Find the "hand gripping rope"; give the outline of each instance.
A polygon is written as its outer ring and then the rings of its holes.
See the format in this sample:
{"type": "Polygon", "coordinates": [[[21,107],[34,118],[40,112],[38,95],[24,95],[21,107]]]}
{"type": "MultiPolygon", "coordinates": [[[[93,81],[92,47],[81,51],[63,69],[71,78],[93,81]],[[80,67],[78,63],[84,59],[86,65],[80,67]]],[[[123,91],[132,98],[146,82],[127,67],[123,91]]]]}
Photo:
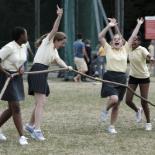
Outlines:
{"type": "MultiPolygon", "coordinates": [[[[60,69],[46,70],[38,71],[28,72],[24,72],[24,74],[41,74],[46,73],[60,71],[64,71],[69,69],[63,68],[58,68],[60,69]]],[[[7,90],[7,86],[8,86],[11,79],[18,75],[19,75],[19,73],[15,73],[10,76],[12,77],[8,77],[0,93],[0,100],[2,99],[3,93],[4,95],[6,88],[7,90]]]]}

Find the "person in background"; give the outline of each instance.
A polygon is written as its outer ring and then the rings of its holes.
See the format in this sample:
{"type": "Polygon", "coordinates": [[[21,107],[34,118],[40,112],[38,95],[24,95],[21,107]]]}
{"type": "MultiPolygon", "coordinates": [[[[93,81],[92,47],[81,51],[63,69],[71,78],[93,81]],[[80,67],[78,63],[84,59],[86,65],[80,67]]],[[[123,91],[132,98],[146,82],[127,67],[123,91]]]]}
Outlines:
{"type": "MultiPolygon", "coordinates": [[[[155,40],[151,40],[149,47],[148,45],[148,50],[151,56],[153,56],[155,59],[155,40]]],[[[151,60],[150,64],[150,68],[149,68],[151,75],[155,75],[155,69],[154,64],[151,60]]]]}
{"type": "Polygon", "coordinates": [[[106,56],[106,54],[104,48],[101,46],[100,46],[97,54],[98,56],[99,67],[98,65],[99,69],[98,67],[99,72],[99,76],[102,77],[103,77],[103,75],[105,72],[106,56]]]}
{"type": "MultiPolygon", "coordinates": [[[[89,58],[86,51],[85,46],[85,45],[82,41],[82,34],[80,33],[78,34],[77,35],[77,39],[74,43],[73,46],[74,56],[74,60],[76,67],[79,72],[85,73],[89,70],[88,69],[85,59],[84,58],[84,55],[87,61],[88,62],[89,62],[89,58]]],[[[78,74],[74,77],[74,81],[76,82],[80,82],[81,80],[81,76],[82,75],[78,74]]]]}
{"type": "Polygon", "coordinates": [[[150,45],[148,47],[149,53],[153,56],[155,56],[155,40],[151,40],[150,45]]]}
{"type": "Polygon", "coordinates": [[[84,56],[85,60],[87,64],[88,70],[86,73],[86,74],[91,75],[91,71],[92,73],[91,69],[92,55],[92,51],[91,44],[90,40],[86,39],[88,40],[85,40],[84,44],[85,42],[85,49],[89,60],[88,62],[86,56],[84,56]]]}
{"type": "MultiPolygon", "coordinates": [[[[84,42],[85,46],[85,50],[88,56],[89,60],[89,61],[88,63],[87,59],[85,55],[84,58],[88,68],[88,71],[86,73],[87,75],[91,75],[92,73],[91,65],[92,59],[92,54],[91,56],[92,52],[91,54],[92,51],[91,44],[90,40],[86,39],[84,42]]],[[[81,79],[82,81],[86,81],[86,77],[84,76],[82,76],[81,79]]]]}

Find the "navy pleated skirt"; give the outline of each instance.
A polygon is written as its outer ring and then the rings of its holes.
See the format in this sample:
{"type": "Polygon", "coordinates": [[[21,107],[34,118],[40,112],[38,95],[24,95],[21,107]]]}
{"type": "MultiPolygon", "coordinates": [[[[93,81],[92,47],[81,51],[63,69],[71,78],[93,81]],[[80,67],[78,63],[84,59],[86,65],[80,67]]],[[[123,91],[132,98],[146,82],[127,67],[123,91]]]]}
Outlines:
{"type": "MultiPolygon", "coordinates": [[[[29,74],[28,77],[28,94],[30,95],[34,95],[36,93],[45,94],[47,97],[50,93],[49,86],[47,81],[48,75],[48,73],[43,73],[39,74],[33,74],[35,75],[29,74]]],[[[36,63],[34,64],[33,65],[30,71],[39,71],[46,70],[50,67],[42,64],[36,63]]]]}
{"type": "MultiPolygon", "coordinates": [[[[10,81],[3,95],[1,100],[11,102],[18,102],[24,100],[25,96],[24,95],[24,90],[23,79],[21,75],[18,75],[16,76],[12,79],[10,81]]],[[[0,72],[0,90],[1,92],[3,88],[7,79],[8,78],[4,72],[0,72]]],[[[16,73],[14,72],[6,71],[12,74],[12,73],[16,73]]]]}
{"type": "MultiPolygon", "coordinates": [[[[113,84],[106,83],[102,83],[101,96],[102,97],[108,97],[113,95],[117,95],[119,99],[119,101],[123,101],[122,100],[126,91],[126,88],[124,87],[113,84]]],[[[123,84],[126,84],[127,80],[127,78],[126,73],[111,71],[106,71],[108,72],[104,73],[103,78],[103,80],[106,80],[116,82],[123,84]]]]}

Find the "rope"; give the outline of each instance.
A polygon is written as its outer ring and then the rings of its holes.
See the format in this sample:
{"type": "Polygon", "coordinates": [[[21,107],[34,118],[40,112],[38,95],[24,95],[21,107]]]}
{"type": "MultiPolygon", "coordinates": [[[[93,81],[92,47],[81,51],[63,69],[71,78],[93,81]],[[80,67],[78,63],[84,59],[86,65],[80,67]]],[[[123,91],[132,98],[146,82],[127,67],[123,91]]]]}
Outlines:
{"type": "Polygon", "coordinates": [[[141,96],[136,93],[135,92],[135,91],[131,89],[128,85],[123,84],[111,81],[101,79],[92,77],[92,76],[87,75],[78,71],[73,69],[73,71],[77,73],[90,79],[104,83],[107,83],[116,85],[124,87],[134,94],[136,96],[149,104],[154,107],[155,107],[155,103],[154,105],[153,103],[149,101],[145,98],[141,96]]]}
{"type": "MultiPolygon", "coordinates": [[[[30,75],[37,74],[41,74],[46,73],[60,71],[64,71],[69,69],[65,68],[60,68],[58,69],[46,70],[38,71],[28,72],[24,72],[24,74],[32,74],[30,75]]],[[[12,77],[8,77],[3,87],[3,88],[0,93],[0,100],[1,100],[3,95],[4,95],[6,88],[7,90],[7,86],[8,86],[11,79],[16,76],[20,74],[19,73],[15,73],[10,76],[12,77]]]]}
{"type": "MultiPolygon", "coordinates": [[[[40,74],[53,72],[62,71],[69,70],[66,68],[58,68],[58,69],[44,70],[38,71],[28,72],[24,72],[24,74],[32,74],[30,75],[36,74],[40,74]]],[[[12,74],[13,77],[17,75],[19,75],[19,73],[16,73],[12,74]]]]}
{"type": "MultiPolygon", "coordinates": [[[[152,106],[154,106],[155,108],[155,105],[151,102],[149,101],[145,98],[139,95],[133,90],[128,86],[127,85],[115,82],[101,79],[92,77],[92,76],[87,75],[76,70],[72,69],[72,71],[86,77],[95,81],[99,81],[99,82],[112,84],[124,87],[134,94],[134,95],[143,100],[152,106]]],[[[61,71],[66,71],[69,69],[64,68],[60,68],[58,69],[46,70],[38,71],[28,72],[24,72],[24,74],[40,74],[52,72],[61,71]]],[[[12,78],[15,76],[19,75],[19,73],[15,73],[11,75],[13,76],[11,77],[8,77],[7,79],[2,90],[0,94],[0,99],[1,99],[5,91],[6,90],[9,83],[11,79],[12,78]]]]}
{"type": "Polygon", "coordinates": [[[7,89],[7,87],[11,79],[11,77],[8,77],[4,85],[2,91],[1,89],[0,98],[1,99],[3,95],[4,94],[6,89],[7,89]]]}

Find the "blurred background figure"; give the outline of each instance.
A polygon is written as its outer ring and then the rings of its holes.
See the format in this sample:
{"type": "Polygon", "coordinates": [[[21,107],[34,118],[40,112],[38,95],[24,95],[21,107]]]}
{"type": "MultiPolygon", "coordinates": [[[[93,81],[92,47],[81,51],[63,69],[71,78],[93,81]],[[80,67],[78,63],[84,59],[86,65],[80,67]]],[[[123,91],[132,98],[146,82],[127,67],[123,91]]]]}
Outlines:
{"type": "MultiPolygon", "coordinates": [[[[82,34],[80,33],[78,34],[77,35],[77,39],[73,44],[74,58],[74,62],[76,66],[77,70],[83,73],[85,73],[89,70],[88,69],[86,62],[87,61],[88,62],[89,62],[89,58],[86,51],[84,42],[82,40],[82,34]],[[85,56],[85,59],[84,58],[85,56]],[[86,61],[85,60],[86,59],[86,61]]],[[[81,75],[79,74],[75,76],[74,79],[75,82],[80,82],[81,80],[81,75]]]]}
{"type": "Polygon", "coordinates": [[[88,70],[86,73],[86,74],[91,75],[92,71],[91,67],[92,57],[92,52],[91,41],[87,39],[85,41],[85,50],[87,54],[89,60],[88,62],[86,56],[84,56],[84,58],[87,64],[88,70]]]}
{"type": "Polygon", "coordinates": [[[98,77],[102,78],[105,71],[106,58],[106,54],[104,49],[99,43],[96,48],[95,54],[93,54],[92,65],[93,71],[93,75],[94,77],[98,77]]]}
{"type": "MultiPolygon", "coordinates": [[[[92,62],[92,52],[91,41],[87,39],[84,41],[85,46],[85,50],[89,60],[88,62],[87,59],[85,55],[84,54],[84,58],[88,68],[88,71],[85,73],[88,75],[92,75],[92,64],[91,66],[92,62]]],[[[86,82],[86,80],[87,82],[86,77],[82,76],[81,79],[81,80],[86,82]]]]}
{"type": "MultiPolygon", "coordinates": [[[[151,40],[149,47],[148,45],[148,50],[151,55],[155,58],[155,40],[151,40]]],[[[155,68],[153,62],[150,62],[150,71],[151,75],[155,75],[155,68]]]]}
{"type": "Polygon", "coordinates": [[[106,56],[106,54],[104,49],[101,45],[100,47],[97,54],[98,56],[98,65],[99,77],[103,77],[103,75],[105,72],[106,56]]]}

